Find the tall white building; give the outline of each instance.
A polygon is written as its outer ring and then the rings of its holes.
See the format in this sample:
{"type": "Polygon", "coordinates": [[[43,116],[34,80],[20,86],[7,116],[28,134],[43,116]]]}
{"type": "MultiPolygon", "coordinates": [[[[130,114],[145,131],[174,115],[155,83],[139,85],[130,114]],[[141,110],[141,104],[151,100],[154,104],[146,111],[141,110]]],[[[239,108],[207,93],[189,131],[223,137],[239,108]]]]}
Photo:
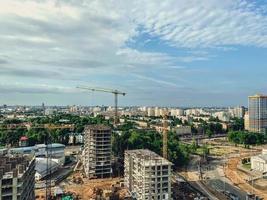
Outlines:
{"type": "Polygon", "coordinates": [[[147,116],[151,117],[155,116],[155,109],[150,107],[147,109],[147,116]]]}
{"type": "Polygon", "coordinates": [[[135,150],[125,151],[125,165],[124,163],[125,170],[124,174],[125,180],[125,184],[132,196],[138,200],[152,199],[155,200],[172,200],[171,179],[172,163],[162,157],[151,151],[143,149],[138,149],[140,150],[135,150]]]}

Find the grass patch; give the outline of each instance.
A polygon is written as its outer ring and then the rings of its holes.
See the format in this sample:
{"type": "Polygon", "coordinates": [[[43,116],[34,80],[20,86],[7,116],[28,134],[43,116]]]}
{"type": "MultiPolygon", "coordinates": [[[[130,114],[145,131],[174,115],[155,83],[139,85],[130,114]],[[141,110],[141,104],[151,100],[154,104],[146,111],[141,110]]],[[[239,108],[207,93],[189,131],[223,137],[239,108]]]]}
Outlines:
{"type": "Polygon", "coordinates": [[[247,164],[242,164],[242,167],[248,170],[251,170],[251,163],[245,163],[247,164]]]}

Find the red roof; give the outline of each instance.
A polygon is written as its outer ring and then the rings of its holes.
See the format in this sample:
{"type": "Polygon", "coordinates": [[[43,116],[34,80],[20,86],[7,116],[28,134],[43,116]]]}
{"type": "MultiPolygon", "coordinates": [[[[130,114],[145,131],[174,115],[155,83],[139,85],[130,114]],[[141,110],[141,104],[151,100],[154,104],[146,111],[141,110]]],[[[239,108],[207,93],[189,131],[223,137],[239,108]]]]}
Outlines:
{"type": "Polygon", "coordinates": [[[20,141],[24,141],[28,140],[28,137],[24,136],[23,135],[20,139],[20,141]]]}

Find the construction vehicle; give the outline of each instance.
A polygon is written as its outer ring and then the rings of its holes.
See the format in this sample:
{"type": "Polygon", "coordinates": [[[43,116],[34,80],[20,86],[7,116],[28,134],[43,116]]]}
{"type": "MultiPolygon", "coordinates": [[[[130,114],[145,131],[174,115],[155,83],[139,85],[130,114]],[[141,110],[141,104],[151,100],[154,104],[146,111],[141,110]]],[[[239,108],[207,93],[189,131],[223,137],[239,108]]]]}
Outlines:
{"type": "Polygon", "coordinates": [[[126,94],[126,93],[119,91],[115,89],[116,90],[111,89],[97,88],[82,86],[77,86],[77,88],[82,89],[89,90],[95,92],[93,91],[102,92],[115,94],[114,95],[115,110],[114,117],[114,126],[116,126],[119,121],[118,114],[118,95],[120,95],[125,96],[126,94]]]}

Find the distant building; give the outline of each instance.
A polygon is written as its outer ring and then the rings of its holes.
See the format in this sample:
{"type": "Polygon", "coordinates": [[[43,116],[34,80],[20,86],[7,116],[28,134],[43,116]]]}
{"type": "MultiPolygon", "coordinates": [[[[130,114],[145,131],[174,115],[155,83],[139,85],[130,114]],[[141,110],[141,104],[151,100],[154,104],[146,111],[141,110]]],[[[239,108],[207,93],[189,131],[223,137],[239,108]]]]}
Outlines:
{"type": "Polygon", "coordinates": [[[252,156],[251,159],[251,169],[256,170],[263,173],[267,173],[267,149],[263,149],[262,152],[262,154],[256,156],[252,156]]]}
{"type": "Polygon", "coordinates": [[[265,132],[265,131],[267,127],[267,96],[259,95],[255,95],[253,96],[249,96],[249,111],[248,109],[249,117],[249,131],[254,132],[265,132]]]}
{"type": "Polygon", "coordinates": [[[244,116],[244,129],[248,131],[249,129],[249,115],[247,111],[244,116]]]}
{"type": "Polygon", "coordinates": [[[239,107],[234,107],[236,108],[229,109],[229,111],[232,116],[232,117],[239,118],[243,118],[245,114],[245,107],[241,106],[237,106],[239,107]]]}
{"type": "Polygon", "coordinates": [[[230,121],[230,117],[231,117],[229,112],[221,111],[220,112],[216,112],[211,115],[216,118],[217,118],[221,121],[225,122],[229,122],[230,121]]]}
{"type": "Polygon", "coordinates": [[[84,142],[84,137],[82,133],[70,133],[69,135],[69,139],[68,143],[72,145],[79,144],[83,144],[84,142]]]}
{"type": "Polygon", "coordinates": [[[45,115],[51,115],[56,114],[54,113],[58,110],[50,108],[46,108],[44,112],[45,115]]]}
{"type": "Polygon", "coordinates": [[[155,115],[155,111],[154,108],[147,108],[147,116],[152,117],[156,116],[155,115]]]}
{"type": "Polygon", "coordinates": [[[184,110],[182,109],[171,109],[170,111],[170,115],[175,117],[179,116],[183,116],[184,114],[184,110]]]}
{"type": "Polygon", "coordinates": [[[179,125],[177,126],[172,128],[172,132],[173,130],[176,134],[181,135],[191,135],[192,133],[191,126],[185,126],[179,125]]]}
{"type": "Polygon", "coordinates": [[[35,170],[35,161],[34,157],[25,156],[19,155],[11,155],[8,154],[4,155],[0,155],[0,200],[35,200],[35,176],[34,178],[35,170]]]}
{"type": "Polygon", "coordinates": [[[134,199],[141,200],[145,199],[164,200],[172,200],[171,181],[172,163],[160,156],[153,152],[149,150],[143,149],[133,150],[125,151],[124,172],[125,185],[128,189],[134,199]]]}
{"type": "Polygon", "coordinates": [[[90,125],[85,127],[84,134],[84,139],[85,141],[83,155],[83,164],[85,173],[88,178],[101,178],[110,177],[111,175],[111,131],[110,127],[103,125],[90,125]]]}
{"type": "Polygon", "coordinates": [[[24,136],[22,136],[19,141],[19,145],[20,147],[24,147],[28,146],[28,137],[24,136]]]}

